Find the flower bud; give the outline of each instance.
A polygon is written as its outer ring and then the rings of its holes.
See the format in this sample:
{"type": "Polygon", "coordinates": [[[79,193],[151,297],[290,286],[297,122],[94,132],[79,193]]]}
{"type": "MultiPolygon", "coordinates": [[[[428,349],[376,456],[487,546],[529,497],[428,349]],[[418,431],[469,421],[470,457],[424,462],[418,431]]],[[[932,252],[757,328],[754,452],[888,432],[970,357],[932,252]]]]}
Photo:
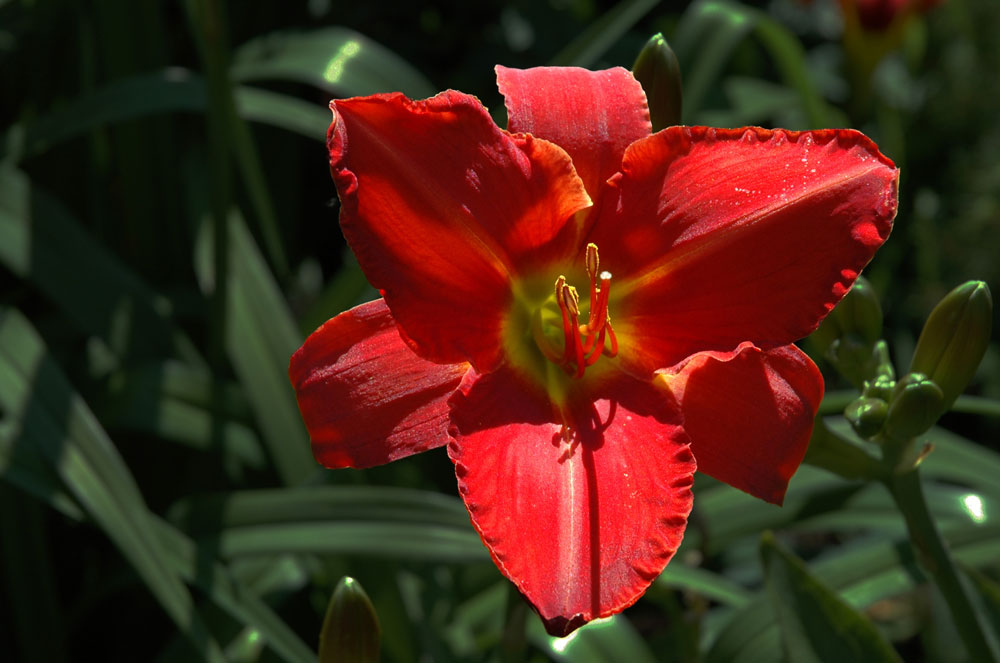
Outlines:
{"type": "Polygon", "coordinates": [[[678,60],[662,33],[658,33],[649,39],[633,64],[632,70],[634,77],[638,80],[646,94],[653,132],[681,123],[682,98],[681,77],[678,60]]]}
{"type": "Polygon", "coordinates": [[[870,283],[864,277],[859,276],[841,304],[836,307],[834,314],[840,318],[843,328],[857,334],[868,344],[874,344],[882,337],[883,315],[878,297],[870,283]]]}
{"type": "Polygon", "coordinates": [[[892,439],[901,441],[915,438],[930,429],[940,416],[944,396],[940,387],[922,373],[910,373],[897,382],[891,398],[884,428],[886,434],[892,439]]]}
{"type": "Polygon", "coordinates": [[[953,290],[941,300],[931,313],[920,335],[911,365],[911,371],[925,373],[940,386],[943,394],[942,412],[946,411],[965,388],[975,373],[989,343],[992,325],[992,301],[989,287],[983,281],[969,281],[953,290]]]}
{"type": "Polygon", "coordinates": [[[879,374],[891,374],[891,369],[885,370],[884,365],[888,363],[887,348],[881,347],[882,313],[878,299],[870,283],[862,277],[858,278],[850,290],[811,336],[810,341],[814,347],[827,358],[836,369],[858,387],[867,379],[879,374]]]}
{"type": "Polygon", "coordinates": [[[889,407],[887,402],[879,398],[861,397],[852,402],[844,411],[844,415],[858,435],[863,438],[870,438],[880,432],[887,416],[889,407]]]}
{"type": "Polygon", "coordinates": [[[380,637],[380,628],[375,610],[367,595],[359,583],[353,578],[345,576],[340,581],[334,591],[330,600],[320,636],[319,655],[319,663],[329,663],[335,661],[358,663],[376,663],[379,659],[380,637]]]}
{"type": "Polygon", "coordinates": [[[888,402],[891,398],[896,385],[895,381],[891,376],[883,375],[879,375],[872,381],[866,381],[864,385],[863,396],[878,399],[888,402]]]}

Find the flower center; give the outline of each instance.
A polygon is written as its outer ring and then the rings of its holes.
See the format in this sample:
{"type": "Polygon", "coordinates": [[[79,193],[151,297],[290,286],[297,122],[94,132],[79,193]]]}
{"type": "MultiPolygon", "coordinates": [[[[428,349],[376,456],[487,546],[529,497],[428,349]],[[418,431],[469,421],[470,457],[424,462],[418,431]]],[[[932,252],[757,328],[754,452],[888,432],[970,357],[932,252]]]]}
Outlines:
{"type": "Polygon", "coordinates": [[[587,367],[591,366],[602,356],[615,357],[618,351],[617,338],[611,324],[608,308],[610,286],[612,275],[606,271],[599,271],[599,259],[597,245],[589,243],[586,250],[586,266],[590,284],[589,304],[586,322],[581,324],[580,298],[576,288],[568,284],[565,276],[560,275],[555,282],[553,295],[534,311],[531,322],[532,335],[539,349],[547,359],[563,368],[566,373],[576,379],[582,378],[587,367]]]}

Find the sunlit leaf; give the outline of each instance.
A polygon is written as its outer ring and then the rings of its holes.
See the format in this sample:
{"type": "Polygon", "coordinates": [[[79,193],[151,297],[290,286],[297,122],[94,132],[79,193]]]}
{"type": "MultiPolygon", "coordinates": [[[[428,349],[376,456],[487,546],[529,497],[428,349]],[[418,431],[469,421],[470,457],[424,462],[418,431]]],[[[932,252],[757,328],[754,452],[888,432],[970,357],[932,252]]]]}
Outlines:
{"type": "Polygon", "coordinates": [[[310,84],[338,97],[362,96],[382,92],[402,92],[413,98],[425,98],[433,95],[437,91],[419,71],[387,48],[355,31],[340,26],[331,26],[305,32],[278,32],[260,36],[241,46],[235,51],[231,74],[236,81],[267,80],[289,80],[310,84]]]}

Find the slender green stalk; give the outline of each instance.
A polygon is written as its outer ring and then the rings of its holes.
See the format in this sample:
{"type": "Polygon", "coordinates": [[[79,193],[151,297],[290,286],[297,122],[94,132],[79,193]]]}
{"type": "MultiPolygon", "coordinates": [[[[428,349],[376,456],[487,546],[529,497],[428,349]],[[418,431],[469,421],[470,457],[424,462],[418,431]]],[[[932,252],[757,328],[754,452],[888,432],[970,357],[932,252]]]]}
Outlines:
{"type": "Polygon", "coordinates": [[[944,596],[959,633],[965,645],[970,660],[981,662],[1000,662],[1000,652],[995,641],[989,639],[988,629],[973,604],[969,588],[963,583],[952,557],[929,511],[922,489],[918,469],[914,468],[908,472],[893,475],[885,479],[885,483],[905,519],[911,541],[922,567],[933,579],[944,596]]]}
{"type": "Polygon", "coordinates": [[[1000,400],[984,397],[963,395],[958,397],[951,410],[957,412],[987,416],[1000,417],[1000,400]]]}

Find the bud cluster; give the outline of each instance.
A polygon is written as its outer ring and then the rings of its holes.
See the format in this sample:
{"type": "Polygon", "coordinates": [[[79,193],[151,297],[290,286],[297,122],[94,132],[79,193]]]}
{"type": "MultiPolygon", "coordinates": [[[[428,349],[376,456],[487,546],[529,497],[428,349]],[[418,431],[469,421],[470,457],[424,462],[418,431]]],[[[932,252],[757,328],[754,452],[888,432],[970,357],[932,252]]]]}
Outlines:
{"type": "MultiPolygon", "coordinates": [[[[852,341],[849,333],[830,342],[827,356],[850,380],[866,369],[874,378],[863,381],[862,394],[845,409],[845,416],[859,436],[870,439],[888,440],[904,443],[926,432],[951,407],[973,376],[985,352],[991,334],[992,304],[989,288],[982,282],[970,281],[953,290],[932,311],[921,333],[908,373],[898,380],[894,380],[886,351],[883,363],[876,364],[876,356],[884,352],[885,341],[871,341],[871,335],[857,334],[852,341]],[[867,356],[869,346],[873,355],[867,356]]],[[[872,317],[872,309],[858,307],[865,298],[855,297],[851,305],[835,319],[839,329],[863,330],[872,317]]]]}

